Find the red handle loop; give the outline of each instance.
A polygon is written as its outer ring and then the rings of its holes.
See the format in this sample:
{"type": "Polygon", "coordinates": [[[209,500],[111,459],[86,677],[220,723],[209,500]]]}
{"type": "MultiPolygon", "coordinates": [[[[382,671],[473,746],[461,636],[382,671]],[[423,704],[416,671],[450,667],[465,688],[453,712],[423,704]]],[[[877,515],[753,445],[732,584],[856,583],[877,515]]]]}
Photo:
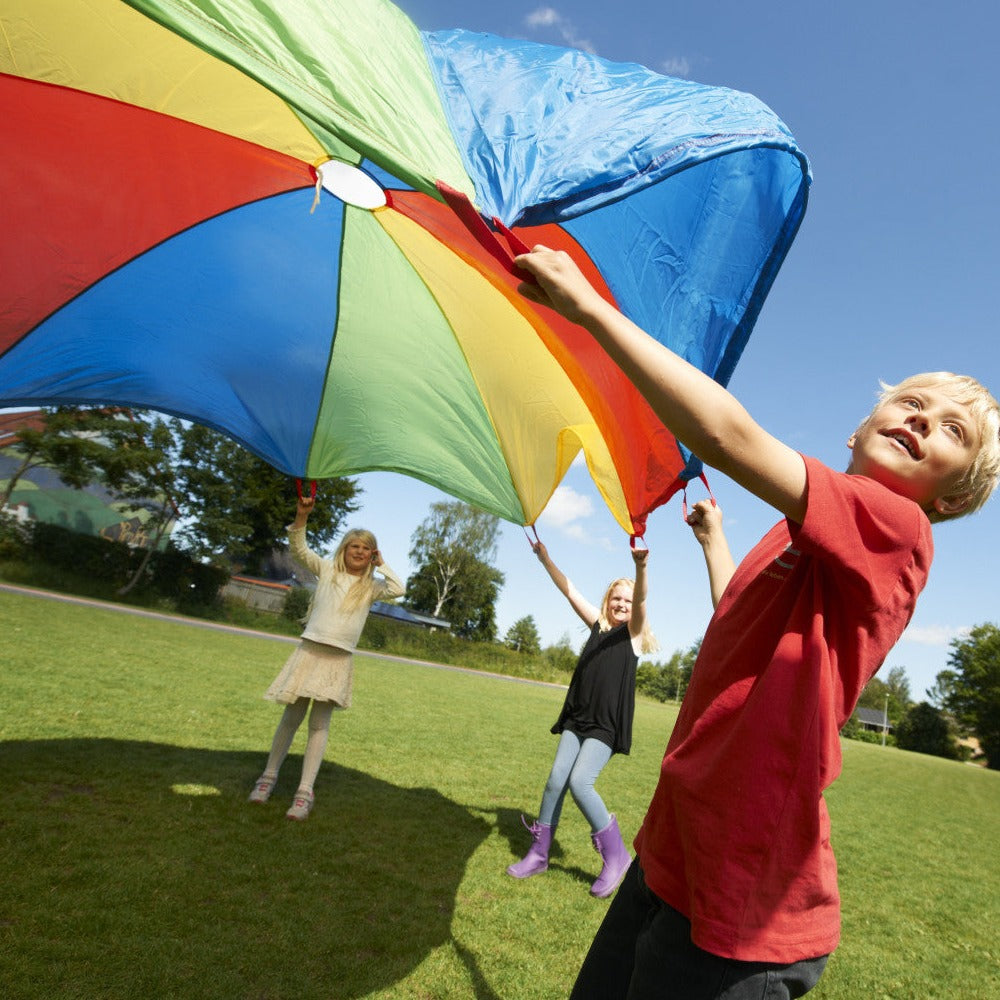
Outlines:
{"type": "MultiPolygon", "coordinates": [[[[303,495],[302,486],[303,482],[301,478],[296,478],[296,490],[299,500],[304,499],[303,495]]],[[[310,485],[310,499],[315,499],[317,488],[317,484],[316,480],[311,480],[310,485]]]]}
{"type": "MultiPolygon", "coordinates": [[[[704,472],[701,472],[698,477],[705,486],[708,492],[710,501],[713,507],[718,505],[704,472]]],[[[682,489],[682,518],[686,524],[688,517],[687,494],[687,483],[682,489]]]]}

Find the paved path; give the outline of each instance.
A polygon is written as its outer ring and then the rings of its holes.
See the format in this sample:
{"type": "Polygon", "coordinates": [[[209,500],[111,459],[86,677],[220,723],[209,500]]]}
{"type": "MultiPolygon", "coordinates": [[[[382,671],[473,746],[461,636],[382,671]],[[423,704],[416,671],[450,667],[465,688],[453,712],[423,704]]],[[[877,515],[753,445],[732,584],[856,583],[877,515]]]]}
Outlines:
{"type": "MultiPolygon", "coordinates": [[[[161,620],[184,626],[220,631],[278,642],[294,644],[298,642],[297,638],[174,614],[170,614],[106,601],[84,598],[68,594],[0,582],[0,593],[5,592],[42,599],[87,606],[124,614],[161,620]]],[[[504,681],[566,689],[567,685],[510,676],[487,671],[437,663],[365,650],[358,650],[359,655],[368,656],[427,667],[489,677],[504,681]]]]}

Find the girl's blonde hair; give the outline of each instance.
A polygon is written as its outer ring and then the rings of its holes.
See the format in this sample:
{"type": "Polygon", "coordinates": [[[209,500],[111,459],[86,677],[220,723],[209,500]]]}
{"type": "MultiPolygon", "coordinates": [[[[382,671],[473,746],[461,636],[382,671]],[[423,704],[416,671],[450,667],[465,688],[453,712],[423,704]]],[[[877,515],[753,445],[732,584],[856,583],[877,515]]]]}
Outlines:
{"type": "MultiPolygon", "coordinates": [[[[375,566],[370,562],[360,577],[357,577],[345,597],[343,610],[350,613],[363,605],[368,606],[374,601],[377,590],[377,583],[375,579],[375,566]]],[[[347,548],[352,542],[359,541],[366,545],[374,552],[378,550],[378,543],[373,533],[367,529],[356,528],[347,531],[341,540],[333,556],[335,570],[339,573],[347,573],[344,554],[347,548]]]]}
{"type": "Polygon", "coordinates": [[[1000,480],[1000,405],[988,390],[974,378],[947,372],[929,372],[910,376],[894,386],[880,381],[881,392],[875,409],[909,390],[924,388],[939,388],[954,401],[967,407],[980,432],[980,448],[962,479],[950,492],[954,495],[968,494],[970,498],[968,505],[959,512],[950,514],[932,510],[927,513],[930,521],[938,522],[973,513],[985,504],[1000,480]]]}
{"type": "MultiPolygon", "coordinates": [[[[377,584],[374,576],[375,566],[370,563],[361,576],[356,578],[347,593],[341,610],[346,613],[350,613],[362,606],[370,606],[375,599],[377,584]]],[[[354,541],[360,541],[367,545],[374,551],[378,549],[377,541],[373,533],[365,529],[350,529],[342,538],[332,558],[337,573],[347,573],[344,554],[348,545],[354,541]]],[[[312,612],[315,600],[315,591],[314,591],[305,615],[302,619],[303,623],[307,622],[312,612]]]]}
{"type": "MultiPolygon", "coordinates": [[[[609,606],[611,597],[615,589],[621,585],[627,586],[630,591],[634,591],[634,580],[630,578],[618,578],[608,586],[601,603],[598,621],[600,632],[607,632],[613,627],[610,620],[609,606]]],[[[640,651],[645,654],[655,652],[660,648],[647,618],[640,635],[640,651]]]]}

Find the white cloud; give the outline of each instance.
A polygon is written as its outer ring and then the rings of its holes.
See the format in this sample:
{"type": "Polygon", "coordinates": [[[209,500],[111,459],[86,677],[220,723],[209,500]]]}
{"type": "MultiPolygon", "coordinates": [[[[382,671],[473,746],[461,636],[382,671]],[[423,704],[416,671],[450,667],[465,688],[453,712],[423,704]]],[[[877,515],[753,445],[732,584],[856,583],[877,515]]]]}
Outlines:
{"type": "Polygon", "coordinates": [[[525,20],[526,25],[533,28],[540,27],[552,26],[558,23],[561,19],[559,13],[554,9],[550,7],[541,7],[528,14],[525,20]]]}
{"type": "Polygon", "coordinates": [[[570,539],[608,551],[613,551],[615,547],[609,538],[592,534],[591,530],[583,522],[595,514],[594,504],[591,498],[565,485],[560,485],[555,491],[545,509],[539,517],[539,523],[554,528],[570,539]]]}
{"type": "Polygon", "coordinates": [[[933,625],[920,627],[914,626],[908,627],[901,636],[901,641],[907,641],[922,645],[936,647],[947,647],[953,639],[966,637],[972,631],[970,626],[953,626],[933,625]]]}
{"type": "Polygon", "coordinates": [[[661,64],[661,71],[667,75],[676,77],[685,78],[689,76],[691,69],[690,61],[685,57],[678,57],[674,56],[663,60],[661,64]]]}
{"type": "Polygon", "coordinates": [[[576,28],[570,20],[556,9],[551,7],[539,7],[527,15],[524,24],[530,29],[537,30],[552,29],[563,44],[596,55],[596,49],[590,41],[579,34],[576,28]]]}
{"type": "Polygon", "coordinates": [[[568,531],[572,523],[592,515],[594,511],[594,506],[591,498],[579,493],[568,486],[560,485],[556,489],[539,519],[558,528],[568,531]]]}

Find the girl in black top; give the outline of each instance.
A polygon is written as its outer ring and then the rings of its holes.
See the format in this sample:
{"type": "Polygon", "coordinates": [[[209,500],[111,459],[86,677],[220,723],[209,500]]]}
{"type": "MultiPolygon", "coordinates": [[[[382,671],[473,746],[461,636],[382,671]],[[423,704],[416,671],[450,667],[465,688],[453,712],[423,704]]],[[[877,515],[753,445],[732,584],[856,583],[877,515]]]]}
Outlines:
{"type": "Polygon", "coordinates": [[[540,541],[531,546],[553,581],[591,631],[577,664],[560,715],[551,731],[561,737],[542,799],[537,821],[530,826],[522,819],[532,836],[532,844],[526,856],[506,870],[514,878],[526,878],[546,870],[551,843],[567,789],[591,826],[593,844],[604,862],[601,873],[590,889],[592,894],[603,898],[613,893],[631,861],[622,839],[615,816],[610,814],[593,786],[612,754],[630,752],[638,654],[653,652],[658,648],[646,619],[646,564],[649,550],[632,549],[636,572],[635,581],[625,578],[614,580],[606,590],[600,609],[587,602],[550,558],[544,545],[540,541]]]}

